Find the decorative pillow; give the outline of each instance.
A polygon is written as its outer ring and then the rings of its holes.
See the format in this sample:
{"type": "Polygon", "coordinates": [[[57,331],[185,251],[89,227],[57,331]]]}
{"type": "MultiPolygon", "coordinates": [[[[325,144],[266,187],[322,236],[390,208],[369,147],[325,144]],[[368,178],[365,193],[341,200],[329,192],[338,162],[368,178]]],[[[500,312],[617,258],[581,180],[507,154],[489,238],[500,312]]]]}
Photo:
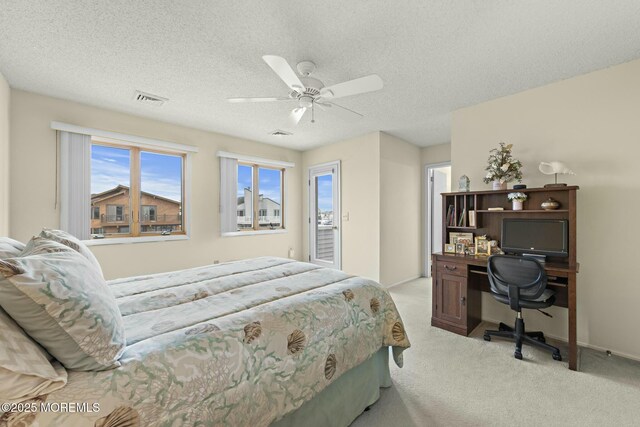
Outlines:
{"type": "Polygon", "coordinates": [[[36,236],[28,244],[21,256],[0,261],[0,305],[27,333],[67,368],[86,371],[91,370],[103,370],[120,366],[119,359],[125,346],[124,328],[122,318],[114,297],[101,275],[86,258],[74,250],[60,243],[36,236]]]}
{"type": "Polygon", "coordinates": [[[67,246],[83,255],[86,258],[93,264],[102,277],[104,277],[102,271],[100,264],[90,249],[80,240],[67,232],[60,230],[48,229],[44,228],[40,234],[40,236],[57,242],[67,246]]]}
{"type": "Polygon", "coordinates": [[[34,398],[51,392],[64,387],[67,382],[67,372],[58,361],[50,362],[51,357],[18,326],[9,316],[6,312],[0,309],[0,402],[15,403],[34,398]]]}
{"type": "Polygon", "coordinates": [[[11,258],[19,255],[25,247],[23,243],[7,237],[0,237],[0,259],[11,258]]]}

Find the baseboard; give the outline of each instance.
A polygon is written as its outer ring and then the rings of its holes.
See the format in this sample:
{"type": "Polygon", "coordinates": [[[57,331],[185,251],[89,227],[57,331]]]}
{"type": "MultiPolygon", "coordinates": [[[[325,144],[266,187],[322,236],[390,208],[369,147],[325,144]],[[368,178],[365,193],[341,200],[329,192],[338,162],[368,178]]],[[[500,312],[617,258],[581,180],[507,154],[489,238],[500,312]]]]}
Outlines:
{"type": "Polygon", "coordinates": [[[424,276],[420,275],[417,275],[417,276],[406,279],[389,285],[385,285],[386,289],[403,284],[417,279],[424,276]]]}
{"type": "MultiPolygon", "coordinates": [[[[640,357],[622,352],[620,352],[595,345],[581,341],[577,341],[577,346],[587,348],[594,350],[604,352],[610,351],[612,355],[619,356],[628,359],[636,361],[640,361],[640,357]]],[[[567,338],[561,337],[556,336],[552,334],[547,334],[545,331],[545,336],[557,341],[567,344],[568,342],[567,338]]],[[[502,320],[488,319],[483,318],[482,321],[490,322],[492,323],[499,324],[502,320]]]]}

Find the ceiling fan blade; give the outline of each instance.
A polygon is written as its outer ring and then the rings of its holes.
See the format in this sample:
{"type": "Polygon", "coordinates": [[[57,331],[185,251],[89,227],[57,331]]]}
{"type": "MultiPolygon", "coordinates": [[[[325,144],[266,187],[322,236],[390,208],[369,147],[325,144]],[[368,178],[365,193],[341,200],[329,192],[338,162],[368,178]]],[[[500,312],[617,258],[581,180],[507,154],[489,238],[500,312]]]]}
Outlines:
{"type": "Polygon", "coordinates": [[[307,109],[303,107],[299,107],[293,109],[289,116],[287,124],[292,127],[297,125],[298,124],[305,113],[307,109]]]}
{"type": "Polygon", "coordinates": [[[336,116],[348,121],[352,121],[360,119],[365,116],[361,114],[352,110],[334,103],[325,102],[323,103],[316,103],[316,105],[322,106],[324,110],[330,112],[336,116]],[[325,108],[329,106],[331,108],[325,108]]]}
{"type": "Polygon", "coordinates": [[[379,90],[383,88],[383,81],[378,75],[374,74],[371,75],[355,79],[323,88],[320,94],[323,98],[338,98],[375,91],[379,90]]]}
{"type": "Polygon", "coordinates": [[[264,97],[260,98],[227,98],[227,101],[231,103],[257,102],[270,102],[277,101],[292,100],[292,98],[286,97],[264,97]]]}
{"type": "Polygon", "coordinates": [[[298,76],[285,59],[279,56],[271,55],[264,55],[262,58],[285,83],[290,88],[296,91],[300,91],[304,89],[304,84],[300,80],[298,76]]]}

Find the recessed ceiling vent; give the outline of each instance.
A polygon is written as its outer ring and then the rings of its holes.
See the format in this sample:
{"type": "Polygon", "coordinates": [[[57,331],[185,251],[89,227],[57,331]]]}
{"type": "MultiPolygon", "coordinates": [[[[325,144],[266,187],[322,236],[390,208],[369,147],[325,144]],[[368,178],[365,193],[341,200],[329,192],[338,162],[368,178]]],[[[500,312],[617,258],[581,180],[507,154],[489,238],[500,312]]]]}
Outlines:
{"type": "Polygon", "coordinates": [[[292,133],[277,129],[269,133],[269,135],[274,136],[280,137],[287,136],[291,136],[292,134],[292,133]]]}
{"type": "Polygon", "coordinates": [[[135,101],[148,105],[152,105],[158,107],[162,106],[169,99],[140,91],[136,91],[134,97],[135,101]]]}

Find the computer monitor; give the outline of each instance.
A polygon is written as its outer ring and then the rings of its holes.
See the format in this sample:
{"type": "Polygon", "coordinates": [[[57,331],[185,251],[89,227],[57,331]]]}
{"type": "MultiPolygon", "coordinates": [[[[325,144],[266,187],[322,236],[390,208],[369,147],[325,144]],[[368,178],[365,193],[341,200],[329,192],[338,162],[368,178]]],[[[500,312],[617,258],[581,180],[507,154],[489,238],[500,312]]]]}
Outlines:
{"type": "Polygon", "coordinates": [[[501,248],[506,253],[522,254],[543,255],[557,257],[568,257],[568,221],[557,219],[531,219],[503,218],[502,224],[501,248]]]}

